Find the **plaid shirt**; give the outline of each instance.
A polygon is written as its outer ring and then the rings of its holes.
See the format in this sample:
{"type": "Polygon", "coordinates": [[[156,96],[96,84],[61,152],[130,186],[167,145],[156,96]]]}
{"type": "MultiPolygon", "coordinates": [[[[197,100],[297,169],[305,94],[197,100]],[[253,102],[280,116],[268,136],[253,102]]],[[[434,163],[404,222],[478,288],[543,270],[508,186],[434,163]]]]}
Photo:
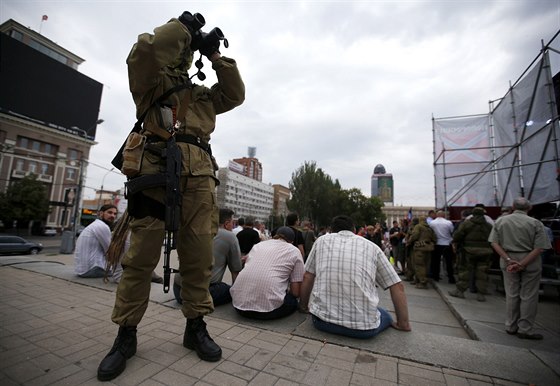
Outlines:
{"type": "Polygon", "coordinates": [[[273,239],[255,244],[249,253],[245,265],[230,290],[233,306],[238,309],[247,311],[270,312],[280,307],[283,303],[289,283],[303,282],[304,268],[301,252],[293,245],[283,240],[273,239]]]}
{"type": "Polygon", "coordinates": [[[401,281],[399,277],[379,247],[363,237],[358,236],[349,231],[342,231],[319,237],[315,243],[305,265],[306,270],[316,276],[310,300],[310,313],[325,321],[352,329],[367,330],[377,328],[380,324],[378,307],[379,299],[376,284],[385,289],[401,281]]]}

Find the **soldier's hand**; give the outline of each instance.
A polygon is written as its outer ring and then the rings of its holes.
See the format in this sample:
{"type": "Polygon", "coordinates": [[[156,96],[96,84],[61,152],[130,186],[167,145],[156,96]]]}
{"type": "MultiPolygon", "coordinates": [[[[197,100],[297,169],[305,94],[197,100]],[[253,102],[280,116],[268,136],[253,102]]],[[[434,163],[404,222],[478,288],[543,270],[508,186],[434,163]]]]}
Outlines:
{"type": "Polygon", "coordinates": [[[213,60],[212,59],[213,54],[217,53],[219,54],[220,53],[219,49],[220,45],[220,41],[218,40],[213,44],[208,46],[200,47],[199,51],[202,55],[206,56],[209,60],[213,60]]]}

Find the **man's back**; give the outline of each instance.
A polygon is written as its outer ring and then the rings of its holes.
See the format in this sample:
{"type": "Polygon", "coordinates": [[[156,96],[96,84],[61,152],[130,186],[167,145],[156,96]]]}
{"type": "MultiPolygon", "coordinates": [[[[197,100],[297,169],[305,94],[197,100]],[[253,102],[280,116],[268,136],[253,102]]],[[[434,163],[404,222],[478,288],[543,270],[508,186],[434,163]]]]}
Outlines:
{"type": "Polygon", "coordinates": [[[226,266],[233,272],[239,272],[242,268],[240,256],[240,250],[238,241],[235,234],[223,228],[219,228],[218,232],[213,241],[213,250],[214,262],[211,279],[210,283],[217,283],[222,281],[226,266]]]}
{"type": "Polygon", "coordinates": [[[291,244],[282,240],[273,239],[256,244],[249,254],[245,266],[238,276],[230,291],[233,299],[233,306],[242,310],[250,310],[262,312],[268,312],[280,306],[284,299],[289,282],[301,282],[304,272],[303,260],[298,249],[291,244]]]}
{"type": "Polygon", "coordinates": [[[236,236],[238,240],[241,252],[244,255],[248,254],[254,245],[260,242],[260,237],[258,232],[251,227],[246,227],[239,232],[236,236]]]}
{"type": "Polygon", "coordinates": [[[379,312],[377,308],[379,301],[376,284],[385,289],[401,280],[393,269],[380,248],[366,239],[355,235],[350,231],[344,231],[328,234],[317,239],[315,246],[306,263],[306,270],[315,275],[315,281],[311,297],[310,312],[325,321],[353,329],[366,330],[376,328],[378,323],[379,312]]]}
{"type": "Polygon", "coordinates": [[[76,274],[80,275],[85,273],[94,267],[99,267],[105,269],[106,264],[105,253],[107,251],[111,237],[110,227],[101,220],[97,219],[85,228],[81,233],[77,241],[75,253],[75,270],[76,274]]]}
{"type": "Polygon", "coordinates": [[[498,218],[494,228],[496,233],[500,238],[499,243],[506,251],[517,251],[521,252],[533,250],[536,246],[542,246],[542,240],[545,240],[544,227],[540,221],[529,216],[524,211],[516,210],[511,214],[498,218]]]}
{"type": "Polygon", "coordinates": [[[438,245],[449,245],[452,240],[452,235],[454,228],[452,222],[442,217],[438,217],[428,224],[434,231],[436,235],[438,245]]]}

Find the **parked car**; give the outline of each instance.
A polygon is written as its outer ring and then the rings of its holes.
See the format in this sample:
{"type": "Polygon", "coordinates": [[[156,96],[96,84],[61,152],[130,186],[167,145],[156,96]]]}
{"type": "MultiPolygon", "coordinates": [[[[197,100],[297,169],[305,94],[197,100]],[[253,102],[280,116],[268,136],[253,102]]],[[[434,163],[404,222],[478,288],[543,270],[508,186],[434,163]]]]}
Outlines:
{"type": "Polygon", "coordinates": [[[43,244],[28,241],[21,237],[17,236],[0,236],[0,254],[38,254],[43,248],[43,244]]]}
{"type": "Polygon", "coordinates": [[[56,229],[51,227],[48,227],[44,229],[43,234],[45,236],[55,236],[57,235],[57,231],[56,229]]]}

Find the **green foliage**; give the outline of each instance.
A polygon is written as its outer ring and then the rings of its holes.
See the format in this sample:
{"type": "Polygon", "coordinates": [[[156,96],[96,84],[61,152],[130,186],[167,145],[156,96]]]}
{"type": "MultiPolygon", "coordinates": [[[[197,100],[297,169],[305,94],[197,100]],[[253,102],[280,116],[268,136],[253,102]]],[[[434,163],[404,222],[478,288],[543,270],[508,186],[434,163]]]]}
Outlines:
{"type": "Polygon", "coordinates": [[[49,212],[49,206],[48,193],[47,189],[43,183],[37,180],[36,175],[32,174],[12,183],[8,188],[6,193],[0,193],[0,218],[6,224],[16,220],[20,223],[24,223],[30,221],[40,221],[45,219],[49,212]]]}
{"type": "Polygon", "coordinates": [[[365,225],[384,220],[385,216],[381,210],[383,203],[377,198],[367,198],[356,187],[348,190],[342,190],[338,180],[334,180],[320,168],[318,168],[315,161],[307,161],[295,171],[289,184],[292,197],[287,203],[289,209],[298,213],[301,219],[311,220],[317,227],[329,225],[334,216],[343,214],[351,216],[358,225],[365,225]]]}

